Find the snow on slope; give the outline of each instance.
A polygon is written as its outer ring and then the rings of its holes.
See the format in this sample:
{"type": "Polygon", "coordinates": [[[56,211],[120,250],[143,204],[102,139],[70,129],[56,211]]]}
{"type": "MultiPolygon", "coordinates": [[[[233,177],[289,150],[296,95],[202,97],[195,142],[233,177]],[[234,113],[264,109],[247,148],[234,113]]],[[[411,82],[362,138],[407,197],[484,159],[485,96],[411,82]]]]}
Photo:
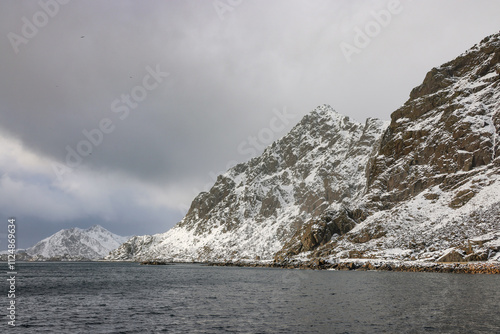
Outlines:
{"type": "Polygon", "coordinates": [[[100,259],[109,254],[109,252],[115,249],[128,239],[128,237],[123,237],[112,233],[98,225],[95,225],[85,230],[78,228],[64,229],[47,238],[42,240],[32,247],[27,249],[26,252],[33,257],[49,259],[49,258],[62,257],[66,259],[100,259]]]}
{"type": "Polygon", "coordinates": [[[437,186],[428,189],[411,199],[389,210],[379,212],[369,217],[363,222],[350,231],[348,235],[336,244],[331,258],[351,257],[354,252],[357,257],[386,259],[436,261],[449,250],[454,249],[460,251],[465,260],[495,260],[492,256],[494,250],[500,250],[500,174],[491,172],[474,176],[456,189],[444,190],[437,186]],[[468,191],[473,188],[476,193],[466,204],[457,208],[450,207],[457,193],[468,191]],[[365,235],[377,235],[382,237],[376,237],[361,243],[356,237],[365,235]]]}
{"type": "Polygon", "coordinates": [[[334,202],[348,205],[350,201],[360,196],[366,187],[366,164],[383,131],[389,123],[370,118],[363,125],[335,112],[330,106],[324,105],[317,108],[307,115],[285,136],[268,147],[261,156],[236,166],[219,177],[211,190],[196,197],[186,217],[167,233],[150,236],[134,237],[106,258],[117,260],[140,260],[158,258],[180,261],[207,261],[236,259],[270,259],[305,221],[321,213],[334,202]]]}
{"type": "Polygon", "coordinates": [[[179,261],[215,261],[252,259],[283,261],[292,258],[360,258],[440,260],[445,261],[452,258],[465,261],[482,260],[498,261],[500,257],[500,135],[500,33],[487,38],[454,60],[430,71],[421,85],[412,90],[409,100],[391,115],[391,124],[369,118],[363,126],[337,113],[330,106],[321,106],[306,116],[286,136],[269,146],[261,156],[236,166],[220,176],[210,191],[197,195],[184,219],[167,233],[132,238],[108,256],[109,260],[140,260],[156,258],[179,261]]]}
{"type": "Polygon", "coordinates": [[[344,235],[334,234],[329,242],[322,243],[312,250],[310,244],[311,236],[323,240],[318,231],[332,231],[332,223],[311,221],[277,255],[278,260],[294,258],[377,258],[384,259],[452,261],[498,261],[500,252],[500,135],[500,33],[487,38],[454,60],[430,71],[422,84],[413,90],[408,101],[391,115],[392,121],[383,137],[378,154],[370,161],[367,193],[355,205],[361,205],[368,217],[344,235]]]}

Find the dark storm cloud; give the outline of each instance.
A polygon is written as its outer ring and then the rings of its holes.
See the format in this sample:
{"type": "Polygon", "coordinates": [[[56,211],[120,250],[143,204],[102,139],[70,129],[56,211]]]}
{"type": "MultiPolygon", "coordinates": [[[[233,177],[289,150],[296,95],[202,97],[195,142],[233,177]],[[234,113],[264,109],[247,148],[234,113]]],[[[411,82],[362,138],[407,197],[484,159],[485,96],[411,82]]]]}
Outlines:
{"type": "Polygon", "coordinates": [[[122,234],[163,232],[181,217],[191,199],[230,164],[251,158],[250,150],[238,150],[270,123],[278,109],[296,117],[274,133],[275,139],[282,135],[318,104],[329,103],[339,112],[361,121],[368,117],[389,118],[390,114],[407,99],[409,91],[420,83],[428,70],[456,56],[485,36],[498,30],[497,15],[500,4],[489,1],[400,1],[396,10],[369,39],[368,45],[359,48],[347,60],[339,45],[344,42],[356,47],[356,32],[366,30],[394,1],[123,1],[54,1],[0,1],[0,129],[5,147],[15,147],[16,158],[5,149],[0,157],[2,196],[15,193],[19,202],[3,199],[1,210],[28,217],[31,225],[54,232],[59,228],[100,222],[122,234]],[[74,170],[57,179],[53,165],[65,166],[69,147],[74,150],[87,138],[82,131],[99,130],[103,119],[110,119],[112,128],[74,170]],[[53,13],[34,35],[13,46],[12,33],[22,37],[26,21],[43,20],[43,6],[53,13]],[[155,82],[150,73],[157,70],[170,73],[151,89],[144,89],[144,82],[150,86],[155,82]],[[142,101],[123,102],[134,93],[147,92],[142,101]],[[135,224],[142,214],[145,221],[135,224]]]}

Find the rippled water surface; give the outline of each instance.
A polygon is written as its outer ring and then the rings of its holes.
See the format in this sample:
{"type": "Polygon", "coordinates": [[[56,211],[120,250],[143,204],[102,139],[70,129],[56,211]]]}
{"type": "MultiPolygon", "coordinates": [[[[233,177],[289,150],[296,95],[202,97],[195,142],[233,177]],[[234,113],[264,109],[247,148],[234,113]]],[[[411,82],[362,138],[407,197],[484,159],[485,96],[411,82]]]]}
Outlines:
{"type": "MultiPolygon", "coordinates": [[[[8,329],[6,316],[1,327],[15,333],[293,333],[500,333],[500,275],[481,275],[383,272],[290,270],[259,268],[213,267],[192,264],[181,264],[165,266],[142,266],[131,263],[22,263],[17,265],[17,327],[8,329]]],[[[5,302],[8,289],[4,278],[1,284],[5,302]]]]}

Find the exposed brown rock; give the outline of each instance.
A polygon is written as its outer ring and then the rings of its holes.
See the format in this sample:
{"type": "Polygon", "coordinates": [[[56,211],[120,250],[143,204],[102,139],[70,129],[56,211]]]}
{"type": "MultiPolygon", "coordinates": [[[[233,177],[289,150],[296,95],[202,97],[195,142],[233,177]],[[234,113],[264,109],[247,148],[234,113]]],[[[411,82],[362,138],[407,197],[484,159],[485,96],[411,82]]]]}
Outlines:
{"type": "Polygon", "coordinates": [[[462,254],[455,250],[453,250],[449,252],[443,255],[443,256],[436,260],[436,262],[466,262],[462,254]]]}
{"type": "MultiPolygon", "coordinates": [[[[465,88],[461,90],[449,90],[449,86],[461,79],[473,80],[498,69],[500,54],[499,41],[495,44],[489,44],[480,48],[473,49],[452,61],[430,71],[421,85],[412,90],[408,101],[391,115],[392,122],[383,137],[379,153],[371,163],[368,178],[370,187],[392,193],[391,197],[382,198],[373,196],[372,202],[379,209],[384,209],[411,197],[432,186],[442,183],[445,179],[433,177],[437,175],[450,174],[460,171],[470,171],[478,167],[489,164],[499,147],[498,142],[494,148],[490,132],[472,129],[478,125],[466,121],[455,112],[459,111],[465,117],[467,113],[467,106],[456,102],[458,97],[468,95],[472,92],[465,88]],[[429,127],[415,126],[417,124],[429,124],[429,127]]],[[[480,125],[486,128],[492,125],[500,132],[500,113],[496,113],[494,117],[480,125]]],[[[500,88],[500,79],[498,76],[482,85],[476,85],[476,92],[494,84],[500,88]]],[[[488,110],[475,110],[476,115],[480,113],[486,114],[488,110]]],[[[495,36],[490,39],[499,38],[495,36]]]]}
{"type": "MultiPolygon", "coordinates": [[[[282,250],[275,255],[275,259],[280,261],[291,256],[296,255],[302,252],[310,251],[328,243],[334,234],[343,235],[350,231],[356,224],[353,213],[346,209],[344,209],[339,212],[328,211],[318,219],[313,219],[302,226],[294,235],[290,241],[286,243],[282,250]]],[[[359,210],[355,212],[357,216],[364,216],[359,210]]]]}
{"type": "Polygon", "coordinates": [[[450,207],[455,209],[460,207],[464,205],[471,199],[475,196],[476,192],[472,190],[468,189],[467,190],[463,190],[458,192],[449,205],[450,207]]]}

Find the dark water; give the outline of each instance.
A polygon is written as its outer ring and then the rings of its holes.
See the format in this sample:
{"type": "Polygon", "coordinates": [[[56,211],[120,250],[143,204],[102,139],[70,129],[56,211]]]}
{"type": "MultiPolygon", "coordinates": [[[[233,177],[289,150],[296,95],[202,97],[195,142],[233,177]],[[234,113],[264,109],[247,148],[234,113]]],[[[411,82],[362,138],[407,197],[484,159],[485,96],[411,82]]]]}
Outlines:
{"type": "MultiPolygon", "coordinates": [[[[453,274],[284,270],[278,269],[209,267],[198,265],[144,266],[128,263],[27,263],[17,265],[17,327],[9,328],[6,317],[2,317],[0,332],[27,333],[429,333],[500,333],[500,276],[453,274]]],[[[7,297],[6,280],[2,278],[2,310],[6,315],[7,297]]]]}

